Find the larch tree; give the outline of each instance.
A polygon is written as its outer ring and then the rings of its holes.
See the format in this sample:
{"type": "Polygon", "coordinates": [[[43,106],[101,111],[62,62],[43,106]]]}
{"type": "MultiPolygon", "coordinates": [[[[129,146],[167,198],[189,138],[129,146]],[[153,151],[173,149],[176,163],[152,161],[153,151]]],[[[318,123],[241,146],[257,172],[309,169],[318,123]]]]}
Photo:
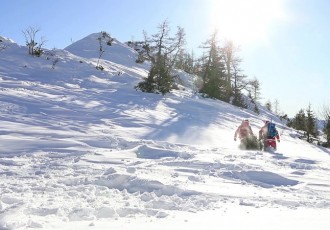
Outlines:
{"type": "Polygon", "coordinates": [[[209,40],[205,42],[202,48],[206,49],[205,55],[203,55],[201,62],[201,66],[200,73],[203,82],[201,87],[200,92],[209,96],[209,97],[221,100],[228,102],[229,100],[228,96],[226,92],[226,77],[225,68],[223,60],[223,56],[222,56],[220,47],[218,45],[217,36],[217,32],[214,32],[209,40]]]}
{"type": "Polygon", "coordinates": [[[244,87],[245,89],[246,84],[244,81],[245,75],[241,75],[241,70],[239,66],[241,62],[241,59],[237,56],[238,48],[232,41],[226,41],[224,45],[221,50],[225,67],[225,71],[226,75],[225,79],[226,87],[226,94],[228,98],[232,96],[233,96],[233,103],[234,105],[242,107],[244,105],[242,104],[241,91],[244,87]]]}
{"type": "Polygon", "coordinates": [[[232,78],[231,76],[232,88],[232,104],[239,107],[244,108],[246,108],[247,107],[245,102],[243,98],[242,90],[246,88],[247,83],[246,83],[245,79],[247,76],[240,73],[240,69],[235,65],[233,65],[232,78]]]}
{"type": "Polygon", "coordinates": [[[247,89],[249,93],[249,96],[254,104],[254,113],[255,111],[258,115],[260,112],[260,111],[257,105],[258,100],[259,101],[261,93],[260,94],[261,89],[261,85],[260,81],[256,78],[255,78],[252,80],[248,81],[247,85],[247,89]]]}
{"type": "Polygon", "coordinates": [[[185,33],[182,27],[178,27],[177,31],[174,37],[170,37],[170,28],[168,23],[169,22],[165,21],[158,26],[158,32],[150,37],[149,38],[145,32],[145,37],[144,52],[139,55],[143,55],[139,58],[142,60],[150,60],[151,66],[148,76],[141,82],[135,87],[143,92],[154,93],[160,93],[164,95],[169,92],[174,86],[174,76],[172,72],[179,53],[182,47],[185,43],[185,33]]]}
{"type": "Polygon", "coordinates": [[[251,95],[252,99],[256,102],[258,102],[260,98],[261,94],[261,85],[260,81],[256,78],[253,79],[248,82],[248,90],[251,95]]]}
{"type": "Polygon", "coordinates": [[[195,73],[195,65],[194,54],[193,52],[189,53],[184,49],[181,49],[179,53],[175,64],[175,68],[180,69],[186,72],[186,73],[193,74],[195,73]]]}

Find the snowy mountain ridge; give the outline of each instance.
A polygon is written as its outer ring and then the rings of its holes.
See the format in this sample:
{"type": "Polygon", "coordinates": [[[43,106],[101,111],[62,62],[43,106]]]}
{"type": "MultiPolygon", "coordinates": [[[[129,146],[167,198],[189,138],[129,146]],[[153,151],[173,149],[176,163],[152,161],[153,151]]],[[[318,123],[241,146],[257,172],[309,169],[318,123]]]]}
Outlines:
{"type": "Polygon", "coordinates": [[[178,72],[185,83],[182,90],[176,90],[165,96],[143,93],[135,90],[134,86],[148,74],[149,64],[135,64],[136,51],[115,39],[111,46],[102,45],[106,49],[99,61],[98,33],[87,36],[62,50],[50,50],[40,57],[28,56],[27,47],[18,45],[9,39],[1,38],[6,47],[0,54],[0,229],[30,229],[34,228],[57,229],[89,228],[104,229],[203,229],[207,225],[209,229],[329,229],[328,210],[330,206],[330,150],[306,143],[298,138],[295,131],[282,125],[277,117],[261,107],[261,115],[215,100],[202,98],[191,89],[193,78],[182,72],[178,72]],[[242,119],[250,119],[253,131],[256,135],[266,119],[274,121],[282,134],[277,153],[239,150],[233,139],[234,132],[242,119]],[[103,72],[95,68],[98,62],[105,68],[103,72]]]}

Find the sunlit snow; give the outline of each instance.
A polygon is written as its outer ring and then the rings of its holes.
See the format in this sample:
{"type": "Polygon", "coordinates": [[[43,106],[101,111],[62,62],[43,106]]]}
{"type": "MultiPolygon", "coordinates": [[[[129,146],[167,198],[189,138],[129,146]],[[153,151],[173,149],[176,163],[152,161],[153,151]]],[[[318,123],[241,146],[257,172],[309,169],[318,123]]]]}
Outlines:
{"type": "Polygon", "coordinates": [[[261,115],[215,100],[202,98],[192,88],[193,77],[178,71],[185,85],[165,96],[143,93],[135,90],[134,86],[148,74],[149,64],[135,64],[136,52],[116,39],[112,46],[108,46],[100,62],[105,69],[101,71],[95,69],[99,55],[97,33],[90,35],[62,50],[52,50],[40,57],[29,56],[26,48],[9,39],[0,39],[7,46],[0,54],[0,229],[151,229],[292,229],[330,229],[330,150],[299,140],[295,131],[286,127],[279,119],[261,107],[261,115]],[[257,151],[243,151],[238,149],[238,143],[233,140],[234,133],[241,120],[249,118],[255,135],[261,127],[264,119],[272,119],[276,124],[282,136],[276,153],[257,151]],[[54,60],[58,60],[53,68],[54,60]]]}

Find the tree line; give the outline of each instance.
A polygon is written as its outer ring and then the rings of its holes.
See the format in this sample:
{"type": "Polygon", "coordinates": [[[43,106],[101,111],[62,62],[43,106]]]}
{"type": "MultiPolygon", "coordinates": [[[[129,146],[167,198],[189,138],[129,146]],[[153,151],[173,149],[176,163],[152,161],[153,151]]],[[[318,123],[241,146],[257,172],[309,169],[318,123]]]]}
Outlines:
{"type": "Polygon", "coordinates": [[[175,69],[180,69],[188,73],[198,76],[196,83],[197,91],[203,96],[224,101],[243,108],[248,108],[243,96],[243,90],[247,91],[250,98],[255,105],[255,111],[258,112],[257,103],[260,97],[260,82],[255,78],[249,81],[240,67],[241,60],[238,54],[238,48],[233,42],[229,41],[224,42],[224,44],[220,44],[217,32],[213,33],[208,40],[201,44],[203,51],[201,57],[195,57],[193,52],[189,53],[184,47],[185,43],[185,33],[183,28],[178,27],[177,31],[173,37],[170,33],[170,27],[167,21],[163,21],[158,27],[158,32],[150,36],[144,31],[144,41],[132,42],[127,43],[138,51],[137,63],[141,63],[145,61],[150,61],[151,65],[148,76],[135,87],[138,90],[149,93],[160,93],[164,95],[177,87],[175,83],[176,75],[175,69]]]}
{"type": "MultiPolygon", "coordinates": [[[[138,51],[137,63],[141,63],[148,60],[151,64],[148,76],[142,81],[137,84],[135,88],[144,92],[166,94],[177,87],[176,81],[177,77],[174,69],[180,69],[186,72],[197,76],[196,87],[197,91],[203,96],[224,101],[243,108],[247,108],[246,101],[243,96],[243,90],[247,91],[251,102],[253,103],[255,112],[259,113],[257,103],[260,98],[260,81],[255,78],[249,81],[240,67],[241,60],[238,54],[238,47],[233,42],[229,41],[220,44],[217,32],[213,33],[208,40],[201,44],[203,51],[201,57],[194,57],[194,53],[189,53],[185,48],[185,32],[183,28],[178,27],[176,33],[172,36],[170,32],[170,27],[168,21],[164,20],[158,27],[158,31],[150,36],[144,31],[144,41],[134,42],[127,43],[138,51]]],[[[30,27],[23,31],[28,52],[32,56],[41,56],[46,51],[43,47],[47,41],[42,37],[38,43],[36,37],[40,30],[38,27],[30,27]]],[[[99,63],[104,51],[103,44],[111,46],[113,39],[108,33],[102,31],[98,37],[99,49],[99,56],[96,69],[101,70],[105,69],[99,63]]],[[[52,68],[55,68],[58,58],[54,58],[52,68]]],[[[54,54],[49,55],[54,57],[54,54]]]]}
{"type": "Polygon", "coordinates": [[[308,142],[312,142],[315,140],[321,145],[325,147],[330,147],[330,106],[326,106],[324,105],[320,112],[321,118],[322,120],[318,121],[314,112],[311,107],[310,103],[307,109],[300,109],[297,114],[293,118],[288,121],[287,125],[297,130],[303,131],[304,132],[304,136],[308,142]],[[323,132],[323,136],[325,137],[325,141],[321,142],[318,138],[320,135],[318,126],[320,126],[323,132]]]}
{"type": "MultiPolygon", "coordinates": [[[[147,60],[151,62],[151,66],[148,76],[135,87],[138,90],[149,93],[160,93],[164,95],[176,88],[175,79],[176,77],[174,69],[180,69],[188,73],[198,76],[198,80],[196,84],[197,91],[203,96],[227,102],[242,108],[247,108],[246,97],[243,93],[244,89],[248,94],[247,96],[254,105],[254,111],[259,114],[258,102],[261,96],[261,84],[259,80],[255,78],[251,80],[243,72],[240,66],[242,61],[238,55],[238,47],[231,41],[226,41],[221,45],[216,30],[201,46],[203,53],[201,57],[195,57],[193,52],[189,53],[184,49],[185,39],[185,34],[183,28],[179,27],[174,37],[170,37],[170,27],[166,20],[158,26],[158,33],[149,36],[144,31],[144,41],[136,42],[130,42],[129,45],[137,50],[139,54],[136,62],[141,63],[147,60]]],[[[274,103],[267,101],[265,107],[272,112],[273,107],[277,116],[287,121],[287,125],[296,129],[304,131],[308,142],[315,140],[319,134],[318,129],[317,119],[309,104],[307,110],[301,109],[293,119],[289,119],[287,115],[280,114],[279,109],[279,103],[276,99],[274,103]]],[[[326,138],[325,146],[330,147],[330,109],[325,109],[323,113],[324,117],[324,134],[326,138]]]]}

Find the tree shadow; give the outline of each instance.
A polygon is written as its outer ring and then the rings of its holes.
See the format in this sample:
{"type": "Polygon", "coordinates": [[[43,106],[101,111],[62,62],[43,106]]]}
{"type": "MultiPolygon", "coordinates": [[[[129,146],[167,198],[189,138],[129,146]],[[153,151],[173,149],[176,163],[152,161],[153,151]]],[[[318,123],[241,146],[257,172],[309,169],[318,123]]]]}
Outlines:
{"type": "Polygon", "coordinates": [[[271,157],[278,160],[285,160],[289,158],[289,157],[284,156],[284,154],[280,153],[270,153],[274,156],[271,157]]]}
{"type": "Polygon", "coordinates": [[[326,153],[330,156],[330,149],[328,148],[317,145],[315,145],[315,147],[326,153]]]}

